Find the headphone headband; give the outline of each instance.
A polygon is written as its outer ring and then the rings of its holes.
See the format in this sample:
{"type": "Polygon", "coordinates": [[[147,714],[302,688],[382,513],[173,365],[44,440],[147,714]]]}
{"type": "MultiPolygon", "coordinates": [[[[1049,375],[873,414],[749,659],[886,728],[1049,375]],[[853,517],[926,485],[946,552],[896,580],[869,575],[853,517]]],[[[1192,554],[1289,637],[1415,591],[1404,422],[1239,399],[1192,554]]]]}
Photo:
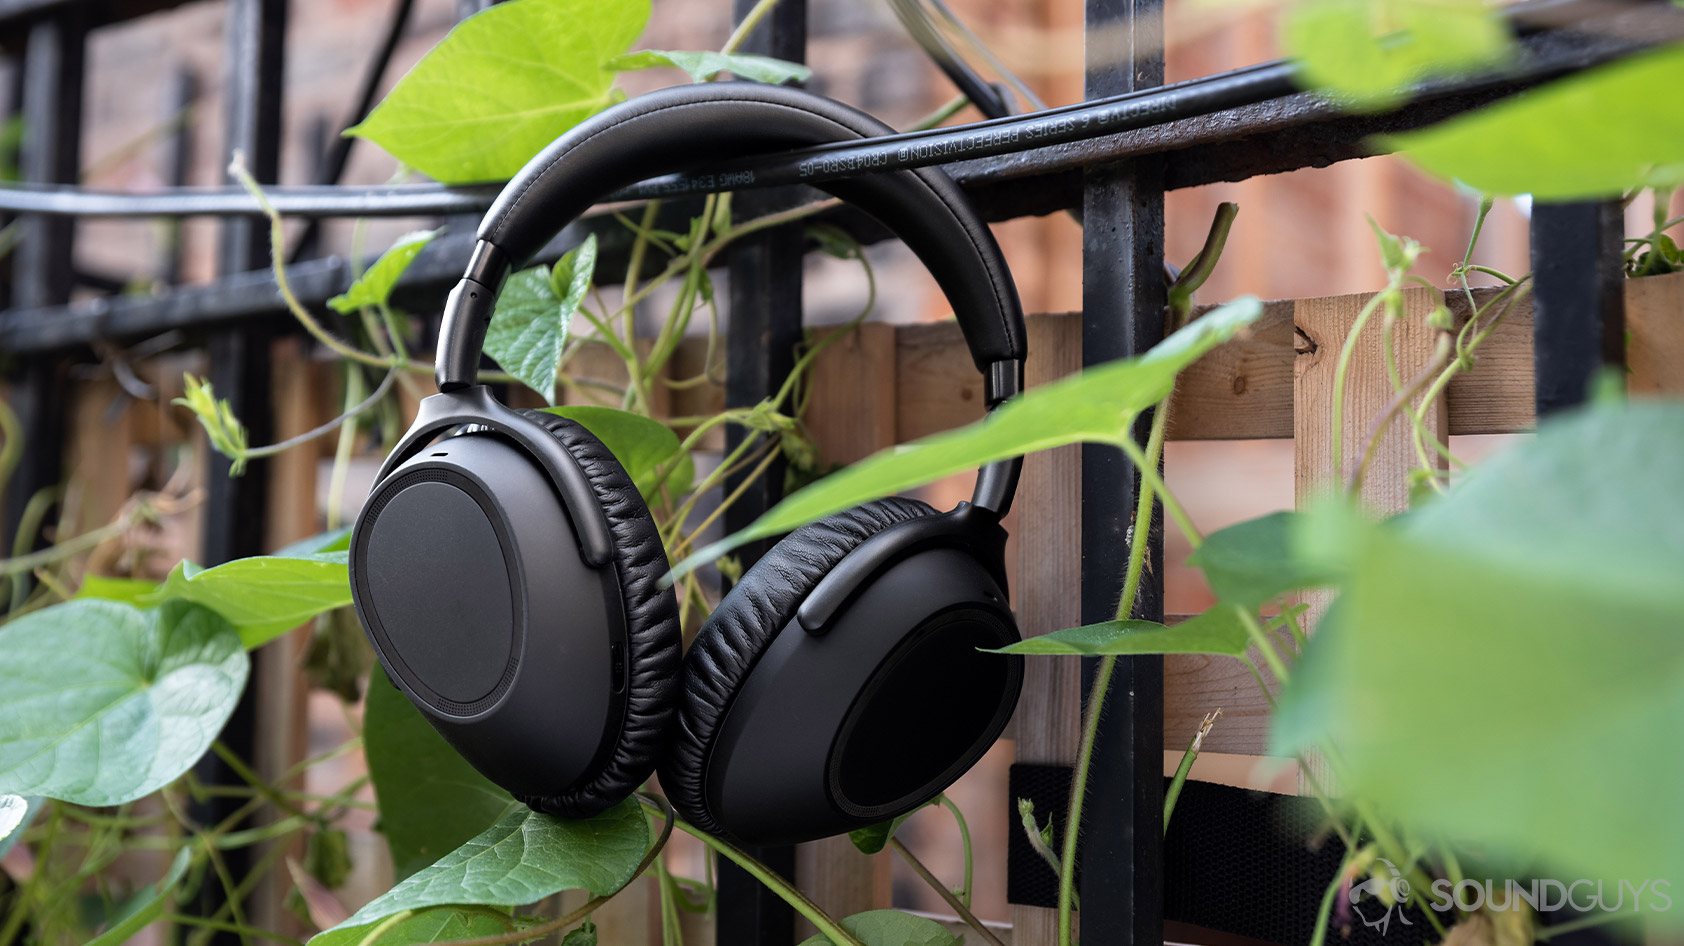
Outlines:
{"type": "MultiPolygon", "coordinates": [[[[503,278],[602,197],[639,180],[736,158],[840,140],[893,133],[876,119],[836,102],[792,88],[735,82],[678,86],[637,97],[606,110],[576,126],[538,154],[505,187],[482,222],[473,259],[447,305],[437,366],[439,388],[448,391],[472,384],[494,300],[503,278]]],[[[993,235],[949,177],[932,168],[824,182],[816,186],[866,211],[902,239],[934,276],[954,310],[978,370],[986,376],[990,405],[1018,392],[1025,349],[1022,312],[1011,277],[993,235]]]]}

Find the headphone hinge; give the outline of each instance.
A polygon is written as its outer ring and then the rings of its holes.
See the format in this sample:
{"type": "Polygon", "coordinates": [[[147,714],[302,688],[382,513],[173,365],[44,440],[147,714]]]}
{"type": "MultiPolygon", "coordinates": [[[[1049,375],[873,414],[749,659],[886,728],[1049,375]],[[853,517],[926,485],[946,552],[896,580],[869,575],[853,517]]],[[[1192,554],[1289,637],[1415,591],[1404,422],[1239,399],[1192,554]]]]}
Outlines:
{"type": "Polygon", "coordinates": [[[990,363],[984,371],[985,387],[985,402],[990,411],[1006,400],[1022,392],[1025,381],[1025,368],[1023,359],[1005,359],[990,363]]]}

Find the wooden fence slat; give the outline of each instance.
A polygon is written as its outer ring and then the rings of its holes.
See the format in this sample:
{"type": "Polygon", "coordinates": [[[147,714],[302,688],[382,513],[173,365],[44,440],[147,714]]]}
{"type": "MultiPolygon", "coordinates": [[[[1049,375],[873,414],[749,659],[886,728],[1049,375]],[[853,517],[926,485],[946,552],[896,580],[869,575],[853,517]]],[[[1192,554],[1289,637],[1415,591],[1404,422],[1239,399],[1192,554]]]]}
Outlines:
{"type": "MultiPolygon", "coordinates": [[[[1293,300],[1267,303],[1264,318],[1241,337],[1203,357],[1183,373],[1174,399],[1168,436],[1170,440],[1287,439],[1293,437],[1293,365],[1295,348],[1304,344],[1292,331],[1293,300]]],[[[914,439],[974,421],[982,416],[980,381],[963,348],[962,339],[954,322],[903,326],[900,340],[901,396],[896,408],[901,440],[914,439]]],[[[1528,431],[1534,426],[1531,399],[1531,306],[1523,299],[1479,350],[1479,369],[1453,378],[1445,395],[1451,434],[1480,434],[1528,431]]],[[[1027,322],[1080,320],[1073,315],[1030,315],[1027,322]]],[[[1466,311],[1465,301],[1452,293],[1452,312],[1466,311]]],[[[1476,301],[1488,300],[1495,290],[1475,290],[1476,301]]]]}
{"type": "Polygon", "coordinates": [[[1628,390],[1635,395],[1684,395],[1684,272],[1629,280],[1626,284],[1626,326],[1628,334],[1628,390]]]}
{"type": "MultiPolygon", "coordinates": [[[[1043,634],[1080,624],[1080,446],[1068,446],[1026,457],[1016,502],[1016,573],[1012,596],[1020,627],[1025,636],[1043,634]]],[[[1080,739],[1080,662],[1076,657],[1038,657],[1025,661],[1025,684],[1015,717],[1016,759],[1020,763],[1073,764],[1080,739]]],[[[1081,370],[1081,320],[1077,318],[1042,318],[1028,321],[1027,385],[1033,387],[1081,370]]],[[[951,362],[936,355],[928,345],[937,333],[902,330],[902,378],[912,380],[907,371],[947,372],[947,397],[952,398],[954,384],[977,383],[977,373],[965,355],[962,374],[954,377],[951,362]],[[914,344],[909,352],[905,342],[909,336],[914,344]]],[[[1056,942],[1056,913],[1051,909],[1013,905],[1013,926],[1017,943],[1056,942]]],[[[979,384],[974,401],[981,400],[979,384]]]]}
{"type": "MultiPolygon", "coordinates": [[[[1294,413],[1296,496],[1301,509],[1329,488],[1342,488],[1360,461],[1374,421],[1395,398],[1382,355],[1382,312],[1374,312],[1357,341],[1347,373],[1344,396],[1341,470],[1332,468],[1332,408],[1337,360],[1360,312],[1371,296],[1365,294],[1298,300],[1294,318],[1296,331],[1308,341],[1296,358],[1294,376],[1294,413]]],[[[1408,421],[1400,415],[1383,434],[1362,485],[1362,498],[1370,507],[1389,514],[1408,507],[1408,472],[1416,463],[1416,455],[1410,444],[1408,421]]],[[[1392,330],[1398,374],[1406,385],[1428,367],[1439,332],[1426,324],[1426,315],[1441,302],[1440,292],[1417,288],[1404,291],[1404,316],[1392,330]]],[[[1425,421],[1428,429],[1442,438],[1449,424],[1446,404],[1441,398],[1425,421]]]]}
{"type": "Polygon", "coordinates": [[[1212,439],[1255,439],[1292,436],[1293,337],[1293,301],[1267,302],[1263,318],[1239,338],[1212,351],[1184,371],[1178,379],[1166,435],[1173,440],[1212,439]]]}

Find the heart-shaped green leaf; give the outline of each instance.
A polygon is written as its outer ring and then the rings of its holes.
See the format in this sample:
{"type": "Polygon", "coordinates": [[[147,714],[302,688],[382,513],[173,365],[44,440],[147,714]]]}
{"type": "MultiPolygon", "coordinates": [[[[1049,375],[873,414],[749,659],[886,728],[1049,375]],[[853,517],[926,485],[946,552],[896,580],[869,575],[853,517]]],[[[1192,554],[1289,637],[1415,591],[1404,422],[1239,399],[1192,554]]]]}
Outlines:
{"type": "Polygon", "coordinates": [[[681,452],[679,440],[669,427],[653,419],[613,408],[584,405],[571,405],[545,409],[549,412],[575,420],[598,438],[624,467],[646,500],[653,498],[657,484],[665,473],[664,485],[672,496],[681,495],[689,490],[694,476],[693,460],[687,452],[681,452]],[[674,466],[670,474],[665,472],[669,465],[674,466]]]}
{"type": "Polygon", "coordinates": [[[1238,657],[1244,655],[1250,639],[1234,607],[1219,605],[1203,613],[1173,626],[1142,620],[1112,621],[1066,629],[1034,637],[988,652],[1027,655],[1071,655],[1214,654],[1238,657]]]}
{"type": "Polygon", "coordinates": [[[512,275],[496,301],[493,317],[486,334],[485,350],[500,366],[545,398],[546,403],[554,403],[556,378],[571,323],[589,287],[597,255],[596,237],[592,233],[581,245],[567,252],[549,272],[540,266],[512,275]]]}
{"type": "Polygon", "coordinates": [[[721,73],[730,71],[736,78],[776,85],[792,81],[805,82],[811,78],[812,70],[804,65],[770,57],[748,54],[724,54],[714,51],[687,51],[643,50],[616,57],[607,67],[621,72],[661,67],[681,68],[696,82],[709,81],[721,73]]]}
{"type": "Polygon", "coordinates": [[[1292,512],[1276,512],[1211,533],[1187,561],[1202,570],[1219,600],[1246,607],[1255,607],[1285,592],[1333,584],[1339,577],[1339,569],[1325,557],[1313,558],[1300,554],[1300,547],[1294,540],[1296,533],[1305,527],[1303,514],[1292,512]]]}
{"type": "Polygon", "coordinates": [[[368,688],[363,731],[368,765],[380,808],[379,830],[386,836],[393,858],[396,880],[407,878],[486,830],[515,804],[509,793],[490,782],[461,757],[389,681],[381,667],[374,666],[368,688]]]}
{"type": "Polygon", "coordinates": [[[40,797],[27,798],[17,795],[0,795],[0,858],[4,857],[27,828],[41,801],[40,797]]]}
{"type": "Polygon", "coordinates": [[[1310,0],[1293,6],[1285,21],[1284,42],[1301,66],[1301,75],[1306,82],[1349,106],[1368,109],[1389,107],[1405,98],[1413,84],[1430,77],[1460,73],[1500,64],[1512,55],[1513,45],[1508,32],[1487,0],[1310,0]]]}
{"type": "Polygon", "coordinates": [[[1684,182],[1684,158],[1678,144],[1684,140],[1684,109],[1673,106],[1672,92],[1684,86],[1684,45],[1676,44],[1567,78],[1417,131],[1383,138],[1384,147],[1400,151],[1434,175],[1461,180],[1491,194],[1530,194],[1539,200],[1569,200],[1617,196],[1636,186],[1668,186],[1684,182]]]}
{"type": "Polygon", "coordinates": [[[1345,589],[1286,688],[1272,734],[1278,751],[1331,740],[1343,758],[1341,788],[1429,835],[1467,842],[1512,865],[1555,877],[1664,878],[1684,876],[1684,761],[1668,750],[1684,724],[1684,499],[1672,472],[1684,467],[1684,404],[1634,402],[1585,410],[1542,423],[1537,436],[1494,456],[1443,497],[1384,527],[1341,516],[1317,541],[1338,547],[1351,566],[1345,589]]]}
{"type": "Polygon", "coordinates": [[[631,880],[648,846],[648,821],[637,803],[627,800],[590,819],[565,820],[519,807],[458,849],[402,881],[340,925],[311,939],[312,946],[335,946],[358,943],[374,924],[401,912],[440,906],[517,906],[531,903],[564,890],[583,889],[600,896],[615,892],[631,880]]]}
{"type": "Polygon", "coordinates": [[[109,806],[141,798],[178,778],[204,753],[232,711],[244,687],[250,663],[233,627],[213,610],[188,602],[173,600],[154,610],[98,599],[75,599],[21,617],[0,629],[0,792],[42,795],[84,805],[109,806]]]}
{"type": "Polygon", "coordinates": [[[294,557],[262,556],[239,559],[206,570],[186,561],[179,564],[156,591],[138,600],[145,605],[183,598],[212,608],[236,627],[246,648],[256,648],[321,613],[349,604],[351,600],[346,552],[302,553],[294,557]]]}
{"type": "Polygon", "coordinates": [[[1228,340],[1262,315],[1262,304],[1251,296],[1218,307],[1171,335],[1144,355],[1090,368],[1076,375],[1032,390],[998,408],[981,421],[881,452],[835,473],[790,496],[745,529],[691,555],[668,573],[675,579],[745,543],[789,531],[805,523],[842,510],[995,461],[1078,442],[1115,443],[1128,436],[1134,418],[1171,393],[1176,375],[1211,349],[1228,340]]]}
{"type": "Polygon", "coordinates": [[[371,139],[406,164],[446,184],[507,180],[556,136],[613,102],[611,59],[625,53],[644,28],[650,9],[648,0],[511,0],[488,8],[461,22],[405,76],[365,120],[345,133],[371,139]]]}
{"type": "Polygon", "coordinates": [[[128,578],[115,578],[91,574],[85,576],[75,595],[80,598],[93,598],[125,602],[133,604],[143,603],[143,599],[155,593],[159,587],[159,583],[147,580],[128,578]]]}
{"type": "Polygon", "coordinates": [[[392,291],[403,273],[426,246],[444,231],[443,227],[428,231],[415,231],[401,236],[342,294],[330,298],[327,305],[341,313],[354,313],[365,307],[377,307],[388,303],[392,291]]]}
{"type": "MultiPolygon", "coordinates": [[[[843,929],[866,946],[958,946],[961,941],[932,920],[899,911],[883,909],[865,912],[846,917],[839,922],[843,929]]],[[[821,933],[801,942],[800,946],[830,946],[833,941],[821,933]]]]}

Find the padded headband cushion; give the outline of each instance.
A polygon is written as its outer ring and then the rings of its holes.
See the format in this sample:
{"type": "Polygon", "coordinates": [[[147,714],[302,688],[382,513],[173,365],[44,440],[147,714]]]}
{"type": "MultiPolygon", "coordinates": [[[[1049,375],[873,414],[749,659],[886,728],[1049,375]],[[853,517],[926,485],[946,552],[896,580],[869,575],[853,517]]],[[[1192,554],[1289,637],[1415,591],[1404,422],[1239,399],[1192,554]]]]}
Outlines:
{"type": "Polygon", "coordinates": [[[707,809],[705,794],[706,762],[735,697],[772,639],[792,621],[800,604],[841,559],[872,536],[895,524],[938,514],[922,500],[889,496],[799,527],[765,554],[743,577],[717,607],[694,640],[685,661],[686,684],[682,690],[673,747],[660,766],[661,786],[679,814],[689,822],[712,833],[722,829],[707,809]]]}
{"type": "Polygon", "coordinates": [[[628,670],[626,715],[620,737],[593,779],[562,794],[519,798],[534,809],[567,817],[580,817],[606,809],[632,793],[649,777],[672,732],[682,645],[675,594],[658,583],[668,565],[661,539],[643,499],[618,461],[596,437],[572,420],[542,411],[522,410],[523,414],[540,423],[577,459],[608,518],[628,632],[628,670]]]}
{"type": "MultiPolygon", "coordinates": [[[[530,258],[564,225],[585,212],[591,204],[621,187],[664,174],[702,168],[722,161],[838,141],[893,133],[873,117],[826,98],[796,89],[733,81],[679,86],[639,96],[604,111],[567,132],[529,162],[504,189],[481,224],[479,237],[497,246],[516,265],[530,258]]],[[[1014,284],[992,233],[953,181],[937,169],[872,174],[815,185],[873,215],[903,240],[932,274],[953,307],[979,371],[994,362],[1025,357],[1023,316],[1014,284]]]]}

